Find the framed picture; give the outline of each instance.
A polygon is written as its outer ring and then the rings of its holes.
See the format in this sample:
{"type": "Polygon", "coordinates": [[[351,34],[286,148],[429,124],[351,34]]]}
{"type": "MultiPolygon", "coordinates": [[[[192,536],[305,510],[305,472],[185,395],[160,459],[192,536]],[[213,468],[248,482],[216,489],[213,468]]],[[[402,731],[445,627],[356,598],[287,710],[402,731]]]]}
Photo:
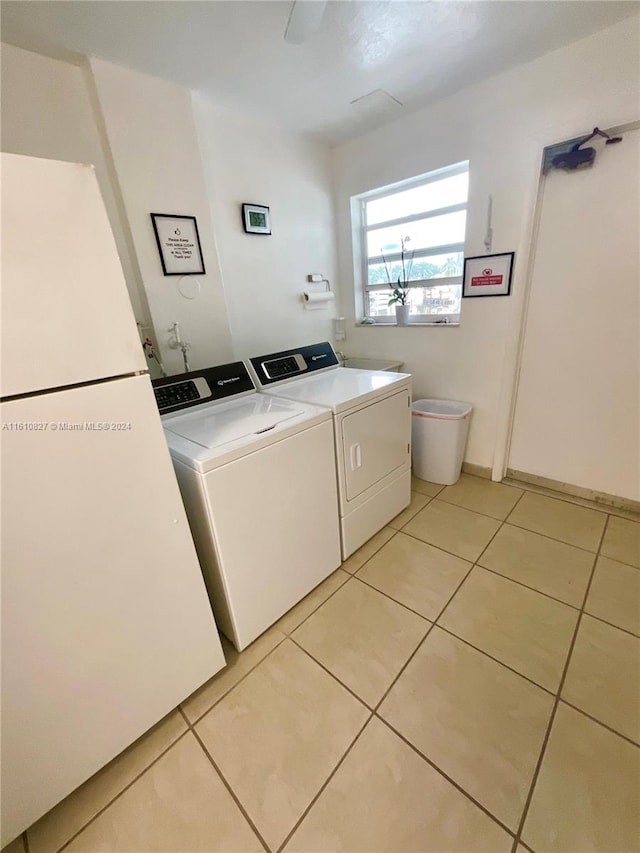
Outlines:
{"type": "Polygon", "coordinates": [[[515,252],[504,253],[471,257],[465,257],[464,262],[463,290],[462,294],[463,298],[487,296],[505,296],[510,294],[515,252]]]}
{"type": "Polygon", "coordinates": [[[169,276],[174,275],[178,276],[187,275],[204,274],[205,270],[196,219],[192,216],[188,216],[151,213],[151,217],[164,275],[169,276]]]}
{"type": "Polygon", "coordinates": [[[242,212],[244,229],[246,233],[270,235],[271,231],[270,216],[269,207],[260,205],[244,203],[242,206],[242,212]]]}

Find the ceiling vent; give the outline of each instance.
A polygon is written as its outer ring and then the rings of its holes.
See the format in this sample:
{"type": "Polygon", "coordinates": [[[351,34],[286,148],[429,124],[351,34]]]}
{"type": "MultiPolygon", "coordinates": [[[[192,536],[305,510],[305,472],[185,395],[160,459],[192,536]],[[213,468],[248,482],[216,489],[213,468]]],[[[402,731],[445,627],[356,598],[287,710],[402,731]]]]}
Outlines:
{"type": "Polygon", "coordinates": [[[356,113],[362,116],[379,116],[399,111],[403,107],[403,103],[383,89],[377,89],[350,102],[351,105],[356,113]]]}

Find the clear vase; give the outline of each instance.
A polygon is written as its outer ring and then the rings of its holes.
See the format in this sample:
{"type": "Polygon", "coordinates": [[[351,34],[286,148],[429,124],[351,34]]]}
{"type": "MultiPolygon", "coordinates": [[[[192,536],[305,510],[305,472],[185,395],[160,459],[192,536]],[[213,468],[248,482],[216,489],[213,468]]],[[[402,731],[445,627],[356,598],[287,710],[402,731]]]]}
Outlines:
{"type": "Polygon", "coordinates": [[[410,306],[406,305],[396,304],[395,308],[396,318],[396,325],[401,326],[406,326],[409,322],[409,310],[410,306]]]}

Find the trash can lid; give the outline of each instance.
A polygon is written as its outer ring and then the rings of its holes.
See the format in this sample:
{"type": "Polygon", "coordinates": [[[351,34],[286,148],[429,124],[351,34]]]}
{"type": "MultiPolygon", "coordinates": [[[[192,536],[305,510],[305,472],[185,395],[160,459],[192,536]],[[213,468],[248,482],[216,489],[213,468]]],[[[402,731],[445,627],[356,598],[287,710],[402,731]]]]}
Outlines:
{"type": "Polygon", "coordinates": [[[423,399],[415,401],[412,405],[412,416],[430,418],[455,420],[464,419],[472,410],[472,405],[464,402],[440,400],[434,399],[423,399]]]}

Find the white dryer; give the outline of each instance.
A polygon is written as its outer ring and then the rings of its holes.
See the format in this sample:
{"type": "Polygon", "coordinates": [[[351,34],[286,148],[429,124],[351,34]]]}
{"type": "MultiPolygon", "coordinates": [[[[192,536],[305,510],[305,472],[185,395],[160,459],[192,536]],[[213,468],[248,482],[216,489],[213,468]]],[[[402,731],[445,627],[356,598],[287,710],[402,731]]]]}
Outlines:
{"type": "Polygon", "coordinates": [[[340,539],[332,422],[330,411],[319,406],[259,395],[244,364],[238,362],[153,381],[154,391],[204,577],[219,628],[241,651],[340,565],[340,539]]]}
{"type": "Polygon", "coordinates": [[[249,364],[259,389],[264,393],[329,408],[333,416],[337,471],[338,475],[342,554],[344,560],[406,507],[410,501],[411,467],[411,378],[409,374],[342,368],[329,341],[252,358],[249,364]]]}

